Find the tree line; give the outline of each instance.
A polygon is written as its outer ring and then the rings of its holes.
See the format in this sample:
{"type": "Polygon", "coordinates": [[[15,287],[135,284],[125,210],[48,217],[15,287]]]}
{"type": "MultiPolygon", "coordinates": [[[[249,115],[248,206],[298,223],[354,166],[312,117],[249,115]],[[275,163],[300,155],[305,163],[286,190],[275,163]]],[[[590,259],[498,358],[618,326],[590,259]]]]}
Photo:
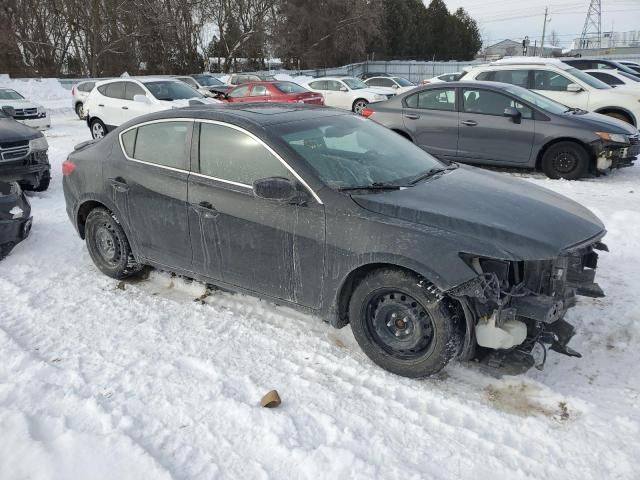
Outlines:
{"type": "Polygon", "coordinates": [[[325,68],[372,59],[471,60],[481,47],[480,33],[476,22],[461,8],[451,13],[442,0],[432,0],[427,6],[420,0],[3,0],[0,10],[0,72],[16,76],[112,76],[127,72],[131,74],[184,74],[210,69],[226,72],[240,70],[262,70],[267,68],[269,59],[278,58],[290,69],[325,68]]]}

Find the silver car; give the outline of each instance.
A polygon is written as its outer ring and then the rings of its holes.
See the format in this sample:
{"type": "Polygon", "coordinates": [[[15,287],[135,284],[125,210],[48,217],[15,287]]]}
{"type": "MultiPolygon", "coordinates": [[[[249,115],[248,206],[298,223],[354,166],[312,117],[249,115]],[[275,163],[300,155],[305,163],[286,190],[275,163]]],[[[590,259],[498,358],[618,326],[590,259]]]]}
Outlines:
{"type": "Polygon", "coordinates": [[[368,106],[363,115],[401,134],[430,153],[444,160],[475,164],[540,169],[551,178],[575,179],[607,170],[632,165],[640,151],[638,130],[630,124],[602,115],[568,107],[536,93],[514,85],[492,82],[448,82],[415,89],[388,101],[368,106]]]}

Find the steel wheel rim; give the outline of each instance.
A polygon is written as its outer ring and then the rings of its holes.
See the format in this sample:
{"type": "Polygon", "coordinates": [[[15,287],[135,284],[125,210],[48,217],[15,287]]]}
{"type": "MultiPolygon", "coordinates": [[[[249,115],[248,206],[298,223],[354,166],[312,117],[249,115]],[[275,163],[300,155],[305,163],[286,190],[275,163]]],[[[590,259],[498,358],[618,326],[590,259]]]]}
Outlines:
{"type": "Polygon", "coordinates": [[[102,224],[97,227],[94,234],[94,242],[96,251],[103,261],[113,267],[118,264],[121,256],[120,243],[116,234],[111,230],[107,224],[102,224]]]}
{"type": "Polygon", "coordinates": [[[100,138],[104,137],[104,130],[101,124],[97,122],[93,124],[92,131],[95,139],[96,138],[100,138]]]}
{"type": "Polygon", "coordinates": [[[553,167],[557,172],[565,174],[573,172],[577,168],[579,161],[577,157],[573,152],[567,151],[559,151],[553,158],[553,167]]]}
{"type": "Polygon", "coordinates": [[[396,358],[404,360],[412,360],[423,356],[433,348],[434,342],[435,326],[427,310],[416,300],[411,296],[403,292],[392,289],[386,289],[371,293],[364,309],[366,330],[369,337],[388,354],[396,358]]]}

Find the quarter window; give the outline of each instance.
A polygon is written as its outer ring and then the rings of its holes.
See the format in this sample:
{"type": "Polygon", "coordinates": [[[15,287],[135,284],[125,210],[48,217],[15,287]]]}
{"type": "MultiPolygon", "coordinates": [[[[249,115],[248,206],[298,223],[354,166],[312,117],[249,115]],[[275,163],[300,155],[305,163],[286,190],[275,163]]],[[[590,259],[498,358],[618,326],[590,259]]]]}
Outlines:
{"type": "MultiPolygon", "coordinates": [[[[135,142],[133,158],[162,166],[186,170],[187,159],[190,145],[188,141],[192,123],[190,122],[174,121],[176,122],[159,122],[138,127],[135,142]]],[[[130,137],[126,142],[123,134],[123,141],[126,151],[128,142],[130,146],[130,137]]]]}
{"type": "Polygon", "coordinates": [[[270,177],[283,177],[292,180],[296,179],[280,161],[259,142],[245,133],[230,127],[214,124],[202,123],[200,133],[199,157],[200,165],[200,173],[223,180],[249,185],[253,185],[254,181],[270,177]]]}
{"type": "Polygon", "coordinates": [[[126,154],[130,157],[134,157],[134,151],[137,129],[132,129],[122,134],[121,138],[124,149],[126,154]]]}
{"type": "Polygon", "coordinates": [[[451,111],[455,111],[455,89],[438,89],[436,90],[426,90],[411,96],[406,99],[407,107],[414,108],[436,110],[451,111]]]}
{"type": "Polygon", "coordinates": [[[566,91],[569,84],[574,83],[562,75],[553,71],[542,70],[538,71],[534,71],[534,83],[533,90],[558,91],[566,91]]]}

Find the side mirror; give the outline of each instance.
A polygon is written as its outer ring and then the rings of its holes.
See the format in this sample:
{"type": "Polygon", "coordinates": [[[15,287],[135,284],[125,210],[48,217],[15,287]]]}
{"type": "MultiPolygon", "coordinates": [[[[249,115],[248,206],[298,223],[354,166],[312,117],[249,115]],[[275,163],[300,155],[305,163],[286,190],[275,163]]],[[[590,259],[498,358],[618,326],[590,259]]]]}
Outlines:
{"type": "Polygon", "coordinates": [[[3,106],[2,109],[3,112],[7,115],[11,117],[15,117],[16,113],[14,108],[10,106],[3,106]]]}
{"type": "Polygon", "coordinates": [[[567,90],[568,92],[577,93],[582,91],[583,90],[579,85],[574,83],[571,83],[567,85],[567,90]]]}
{"type": "Polygon", "coordinates": [[[303,205],[307,202],[307,197],[306,193],[298,191],[290,180],[280,177],[271,177],[257,180],[253,183],[253,191],[255,196],[259,198],[297,205],[303,205]]]}
{"type": "Polygon", "coordinates": [[[392,88],[397,89],[400,87],[396,84],[395,83],[392,87],[392,88]]]}
{"type": "Polygon", "coordinates": [[[339,91],[343,92],[347,92],[349,90],[345,87],[343,86],[341,87],[340,87],[339,91]]]}
{"type": "Polygon", "coordinates": [[[522,115],[520,111],[513,107],[509,107],[504,109],[503,116],[508,117],[510,117],[514,123],[519,124],[521,123],[522,115]]]}
{"type": "Polygon", "coordinates": [[[134,95],[133,100],[135,102],[150,104],[151,102],[149,98],[145,95],[137,94],[138,95],[134,95]]]}

